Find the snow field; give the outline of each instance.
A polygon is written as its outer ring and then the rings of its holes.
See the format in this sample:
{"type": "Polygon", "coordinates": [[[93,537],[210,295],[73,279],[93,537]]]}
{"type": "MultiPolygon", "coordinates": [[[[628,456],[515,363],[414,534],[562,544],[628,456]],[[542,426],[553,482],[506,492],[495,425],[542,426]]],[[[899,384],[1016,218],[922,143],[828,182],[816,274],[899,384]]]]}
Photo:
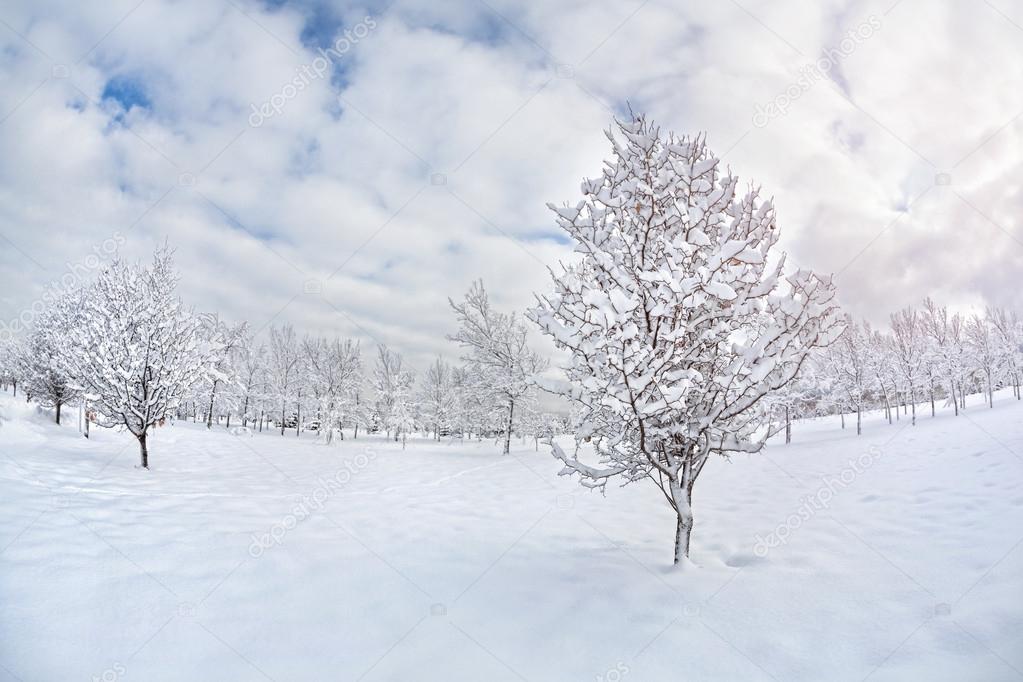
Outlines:
{"type": "Polygon", "coordinates": [[[150,445],[152,471],[137,469],[137,446],[129,435],[99,430],[86,442],[71,425],[56,427],[34,408],[0,393],[0,669],[11,680],[117,679],[132,680],[669,680],[1013,680],[1023,666],[1023,406],[1003,391],[989,410],[975,396],[965,414],[888,425],[872,412],[859,439],[830,419],[795,423],[793,445],[771,444],[763,454],[712,460],[694,490],[693,564],[672,569],[673,518],[651,485],[608,489],[606,499],[556,475],[561,466],[545,451],[514,440],[511,456],[500,456],[500,443],[410,441],[406,450],[375,436],[323,447],[311,435],[237,434],[184,422],[154,430],[150,445]]]}

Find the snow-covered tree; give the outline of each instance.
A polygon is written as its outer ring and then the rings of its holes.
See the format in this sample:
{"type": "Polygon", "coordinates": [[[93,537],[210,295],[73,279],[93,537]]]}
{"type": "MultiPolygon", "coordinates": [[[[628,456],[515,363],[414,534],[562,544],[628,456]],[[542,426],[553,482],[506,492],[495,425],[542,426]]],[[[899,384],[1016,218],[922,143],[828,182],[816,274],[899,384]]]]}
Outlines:
{"type": "Polygon", "coordinates": [[[561,474],[578,474],[584,486],[603,490],[609,480],[654,482],[676,517],[675,562],[687,558],[693,519],[691,497],[694,484],[712,454],[760,451],[767,433],[765,397],[792,381],[813,347],[831,342],[841,330],[834,304],[835,291],[830,279],[802,270],[783,277],[784,255],[769,265],[778,236],[773,206],[753,188],[739,194],[739,183],[707,148],[704,138],[665,135],[642,115],[608,132],[615,158],[606,163],[601,177],[582,182],[583,199],[573,206],[551,207],[575,245],[580,259],[552,273],[554,293],[540,297],[530,316],[571,358],[565,370],[574,387],[566,396],[577,404],[576,437],[590,440],[600,463],[588,464],[552,443],[554,454],[565,464],[561,474]]]}
{"type": "Polygon", "coordinates": [[[293,327],[289,324],[278,328],[271,325],[267,373],[269,392],[278,407],[280,421],[279,425],[281,436],[285,434],[289,407],[296,406],[301,398],[301,359],[298,344],[293,327]]]}
{"type": "MultiPolygon", "coordinates": [[[[383,345],[379,345],[373,373],[373,385],[375,393],[375,407],[377,419],[381,427],[390,435],[391,414],[396,394],[399,389],[399,383],[402,372],[402,356],[383,345]]],[[[399,434],[395,431],[395,441],[399,434]]]]}
{"type": "Polygon", "coordinates": [[[230,414],[231,410],[238,407],[235,403],[238,368],[233,364],[237,357],[236,351],[244,342],[247,332],[247,324],[243,323],[232,326],[221,320],[219,314],[214,313],[200,316],[202,324],[202,333],[207,340],[208,347],[216,349],[211,353],[209,365],[211,369],[204,386],[208,396],[206,402],[206,423],[208,430],[222,414],[230,414]]]}
{"type": "Polygon", "coordinates": [[[256,346],[252,336],[244,336],[234,350],[232,363],[236,370],[237,377],[236,388],[236,402],[238,403],[243,426],[247,426],[250,420],[261,424],[265,405],[264,401],[267,389],[267,351],[265,345],[256,346]]]}
{"type": "Polygon", "coordinates": [[[449,338],[462,346],[468,353],[464,359],[470,366],[470,371],[485,375],[485,383],[491,394],[499,399],[504,409],[504,454],[509,454],[516,407],[534,388],[534,377],[546,368],[547,361],[528,347],[527,340],[527,329],[516,314],[501,313],[492,308],[482,282],[474,283],[461,303],[448,299],[460,325],[458,332],[449,338]]]}
{"type": "Polygon", "coordinates": [[[1023,372],[1023,323],[1015,312],[999,308],[988,309],[987,318],[996,335],[996,353],[999,358],[998,362],[1007,376],[1013,388],[1013,392],[1018,401],[1023,399],[1021,392],[1021,372],[1023,372]]]}
{"type": "Polygon", "coordinates": [[[451,368],[442,358],[438,358],[428,368],[424,375],[420,391],[419,403],[422,422],[425,429],[432,430],[435,440],[440,440],[442,431],[447,431],[453,422],[454,397],[452,387],[452,373],[451,368]]]}
{"type": "Polygon", "coordinates": [[[417,406],[414,396],[415,373],[408,370],[399,370],[393,378],[389,400],[388,416],[385,423],[387,428],[393,432],[396,441],[400,439],[404,450],[406,443],[407,435],[417,429],[417,406]]]}
{"type": "Polygon", "coordinates": [[[871,329],[868,325],[864,324],[864,335],[867,345],[868,370],[873,378],[873,386],[877,394],[881,396],[887,419],[890,424],[898,413],[897,396],[897,373],[894,368],[894,364],[891,359],[892,347],[891,339],[878,330],[871,329]]]}
{"type": "Polygon", "coordinates": [[[0,337],[0,385],[5,391],[10,385],[16,396],[18,379],[16,366],[17,362],[16,343],[12,336],[0,337]]]}
{"type": "Polygon", "coordinates": [[[869,364],[870,345],[862,327],[851,319],[847,319],[845,330],[839,338],[828,349],[829,364],[835,378],[832,389],[840,392],[844,400],[856,413],[856,430],[858,436],[862,433],[862,413],[867,404],[868,390],[871,380],[869,364]]]}
{"type": "Polygon", "coordinates": [[[331,443],[335,436],[343,440],[343,429],[347,421],[351,420],[354,410],[356,389],[361,381],[361,351],[358,341],[336,338],[331,339],[306,337],[302,345],[303,353],[308,369],[310,388],[316,399],[316,408],[320,422],[319,433],[326,443],[331,443]]]}
{"type": "Polygon", "coordinates": [[[918,394],[917,390],[921,379],[924,353],[923,338],[919,314],[913,308],[906,308],[891,315],[892,343],[893,356],[896,368],[901,377],[906,396],[911,406],[911,424],[915,425],[916,421],[915,407],[918,394]]]}
{"type": "Polygon", "coordinates": [[[67,354],[68,367],[77,384],[96,399],[91,405],[104,417],[103,426],[125,426],[139,441],[142,468],[148,468],[147,436],[150,428],[167,417],[190,388],[209,375],[207,360],[212,349],[203,344],[199,319],[174,294],[178,279],[173,269],[171,252],[165,248],[157,251],[151,266],[129,265],[118,259],[103,270],[82,297],[82,322],[68,330],[69,343],[79,351],[67,354]]]}
{"type": "Polygon", "coordinates": [[[999,341],[993,326],[987,318],[978,314],[974,314],[969,318],[966,328],[966,335],[971,356],[973,369],[984,376],[989,406],[993,408],[993,393],[1000,369],[999,341]]]}
{"type": "Polygon", "coordinates": [[[54,409],[56,423],[61,424],[62,407],[80,398],[80,391],[68,367],[68,356],[76,351],[68,343],[69,331],[79,323],[77,304],[82,295],[77,291],[67,298],[59,299],[39,314],[24,340],[16,349],[17,375],[21,377],[21,384],[26,395],[45,407],[54,409]]]}

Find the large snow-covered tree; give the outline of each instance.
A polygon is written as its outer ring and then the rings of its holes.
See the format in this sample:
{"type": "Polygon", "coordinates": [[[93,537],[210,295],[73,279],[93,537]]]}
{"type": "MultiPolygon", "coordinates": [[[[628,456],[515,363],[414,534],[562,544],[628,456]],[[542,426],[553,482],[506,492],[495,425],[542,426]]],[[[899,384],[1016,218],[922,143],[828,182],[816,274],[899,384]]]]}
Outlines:
{"type": "Polygon", "coordinates": [[[462,302],[449,301],[460,325],[458,332],[448,338],[459,343],[467,352],[465,359],[471,372],[484,375],[488,392],[501,403],[504,413],[504,454],[509,454],[516,407],[534,389],[534,378],[547,367],[547,361],[527,345],[527,328],[516,314],[501,313],[492,307],[482,281],[473,284],[462,302]]]}
{"type": "Polygon", "coordinates": [[[764,398],[793,379],[813,347],[829,343],[841,332],[831,280],[803,270],[784,276],[784,254],[772,259],[779,235],[772,203],[761,198],[756,187],[740,191],[739,182],[708,149],[703,136],[685,137],[665,133],[641,115],[607,132],[614,150],[600,177],[582,182],[583,199],[572,206],[554,207],[558,222],[575,244],[578,260],[552,273],[554,292],[540,297],[529,315],[570,357],[565,370],[573,387],[567,395],[576,405],[576,441],[590,440],[599,462],[587,463],[552,442],[553,453],[565,464],[561,474],[578,474],[584,486],[603,490],[610,480],[653,482],[672,509],[676,522],[674,559],[677,564],[688,556],[693,519],[692,488],[711,455],[760,451],[768,432],[764,398]]]}
{"type": "Polygon", "coordinates": [[[209,359],[215,350],[202,341],[200,320],[174,293],[178,279],[173,269],[171,250],[165,248],[156,252],[151,266],[133,265],[117,260],[99,273],[96,280],[82,295],[81,322],[68,329],[69,342],[79,351],[67,354],[68,367],[77,384],[93,398],[92,405],[104,418],[101,424],[107,426],[124,426],[139,442],[142,467],[148,468],[147,438],[150,428],[172,412],[189,389],[209,375],[209,359]]]}

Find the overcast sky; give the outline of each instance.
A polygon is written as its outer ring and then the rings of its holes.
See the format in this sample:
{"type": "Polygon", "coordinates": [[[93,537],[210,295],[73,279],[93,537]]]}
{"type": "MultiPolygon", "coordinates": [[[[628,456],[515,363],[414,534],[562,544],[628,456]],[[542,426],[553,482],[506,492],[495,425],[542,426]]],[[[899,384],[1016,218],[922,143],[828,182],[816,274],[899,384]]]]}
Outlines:
{"type": "Polygon", "coordinates": [[[228,0],[137,0],[95,2],[4,1],[0,14],[0,317],[8,325],[68,271],[78,272],[115,246],[129,259],[145,258],[166,239],[176,250],[185,301],[259,328],[288,321],[304,332],[343,334],[389,344],[422,366],[431,354],[458,355],[445,336],[455,326],[446,302],[482,276],[500,307],[522,309],[549,283],[546,266],[571,253],[544,204],[578,200],[580,179],[598,174],[609,147],[602,131],[630,105],[678,133],[706,131],[711,146],[741,178],[757,182],[776,200],[783,245],[793,264],[836,274],[844,306],[875,321],[927,295],[960,307],[989,303],[1023,308],[1023,3],[1007,0],[831,2],[573,0],[557,2],[451,0],[362,4],[228,0]]]}

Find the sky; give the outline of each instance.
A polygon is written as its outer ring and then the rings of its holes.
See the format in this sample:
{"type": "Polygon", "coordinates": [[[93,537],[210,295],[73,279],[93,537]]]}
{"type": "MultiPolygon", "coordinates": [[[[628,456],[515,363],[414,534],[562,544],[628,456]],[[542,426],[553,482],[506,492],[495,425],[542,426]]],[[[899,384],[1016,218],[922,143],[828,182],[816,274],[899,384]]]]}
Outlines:
{"type": "Polygon", "coordinates": [[[758,184],[776,203],[782,246],[793,265],[835,275],[844,308],[876,323],[929,295],[962,311],[987,305],[1023,307],[1023,4],[1009,0],[759,1],[566,0],[561,2],[458,0],[377,3],[151,0],[93,3],[8,0],[0,10],[0,323],[15,330],[56,290],[84,279],[115,253],[129,260],[146,259],[164,242],[175,248],[184,301],[264,333],[269,324],[291,323],[301,332],[342,335],[391,346],[421,368],[435,355],[458,358],[449,303],[481,277],[498,308],[521,311],[551,285],[548,267],[572,255],[546,204],[578,201],[582,178],[597,176],[609,151],[605,129],[632,108],[680,134],[706,132],[710,146],[742,180],[758,184]]]}

